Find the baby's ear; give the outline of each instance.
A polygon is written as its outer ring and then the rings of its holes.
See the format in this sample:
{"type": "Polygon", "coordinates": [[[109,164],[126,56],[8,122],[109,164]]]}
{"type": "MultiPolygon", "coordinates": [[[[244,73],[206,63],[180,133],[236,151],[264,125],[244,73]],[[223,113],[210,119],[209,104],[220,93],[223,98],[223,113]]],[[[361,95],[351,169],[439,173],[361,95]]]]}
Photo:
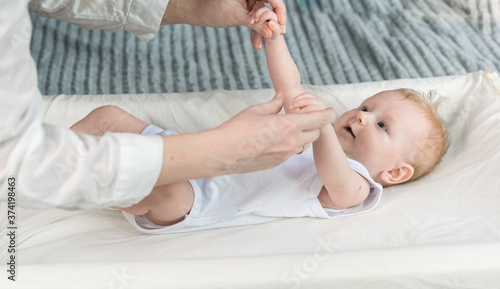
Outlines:
{"type": "Polygon", "coordinates": [[[414,167],[409,164],[404,162],[402,163],[401,163],[396,167],[388,171],[385,171],[381,172],[380,179],[385,183],[388,185],[393,185],[405,182],[411,178],[414,172],[414,167]]]}

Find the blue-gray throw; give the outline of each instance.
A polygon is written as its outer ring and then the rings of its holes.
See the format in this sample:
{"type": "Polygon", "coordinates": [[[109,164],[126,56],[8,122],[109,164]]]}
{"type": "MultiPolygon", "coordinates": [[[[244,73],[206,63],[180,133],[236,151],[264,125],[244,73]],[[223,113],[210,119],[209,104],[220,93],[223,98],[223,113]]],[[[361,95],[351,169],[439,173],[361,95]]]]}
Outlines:
{"type": "MultiPolygon", "coordinates": [[[[303,83],[320,85],[462,74],[483,69],[500,71],[500,1],[496,0],[286,0],[288,19],[286,39],[289,49],[299,68],[303,83]]],[[[207,91],[220,88],[229,90],[271,88],[272,84],[267,71],[264,51],[255,51],[251,46],[248,29],[244,27],[221,29],[194,27],[183,25],[163,27],[151,42],[142,41],[129,32],[90,31],[53,19],[48,19],[32,14],[33,28],[31,51],[38,67],[39,85],[42,94],[105,94],[207,91]]]]}

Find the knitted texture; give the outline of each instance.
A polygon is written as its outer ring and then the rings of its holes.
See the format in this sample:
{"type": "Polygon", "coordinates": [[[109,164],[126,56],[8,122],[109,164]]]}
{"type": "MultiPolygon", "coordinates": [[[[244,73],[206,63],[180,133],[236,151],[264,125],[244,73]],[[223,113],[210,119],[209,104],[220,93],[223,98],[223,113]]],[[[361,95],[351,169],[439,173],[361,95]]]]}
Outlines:
{"type": "MultiPolygon", "coordinates": [[[[500,0],[285,0],[288,16],[286,40],[291,54],[299,69],[303,83],[321,85],[462,74],[483,69],[500,71],[500,0]]],[[[31,14],[33,23],[31,51],[38,67],[39,85],[42,94],[104,94],[209,91],[215,89],[239,90],[270,88],[272,84],[267,69],[264,51],[255,51],[251,45],[249,29],[244,27],[217,29],[178,25],[163,27],[151,42],[142,41],[129,32],[90,31],[67,23],[31,14]]]]}

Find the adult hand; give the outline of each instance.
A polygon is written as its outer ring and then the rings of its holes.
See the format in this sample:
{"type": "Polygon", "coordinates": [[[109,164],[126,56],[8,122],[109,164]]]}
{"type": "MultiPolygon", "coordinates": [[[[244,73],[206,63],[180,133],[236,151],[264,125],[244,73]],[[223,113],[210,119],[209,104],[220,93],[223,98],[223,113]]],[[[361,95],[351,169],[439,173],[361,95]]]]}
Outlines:
{"type": "Polygon", "coordinates": [[[271,38],[272,32],[266,24],[252,22],[253,18],[249,12],[254,5],[259,2],[269,3],[272,7],[278,18],[278,22],[281,26],[284,34],[287,16],[285,5],[282,0],[207,0],[170,0],[163,16],[162,25],[179,24],[186,24],[205,27],[223,28],[228,27],[245,26],[252,29],[251,40],[253,45],[256,49],[260,49],[262,45],[262,37],[271,38]]]}
{"type": "Polygon", "coordinates": [[[300,153],[306,145],[316,140],[320,133],[319,129],[335,120],[335,112],[331,109],[320,110],[301,114],[278,114],[283,106],[283,94],[277,94],[272,100],[266,103],[250,106],[216,128],[196,133],[163,136],[164,144],[163,167],[157,182],[156,186],[190,179],[203,178],[238,173],[243,173],[267,169],[277,166],[295,153],[300,153]]]}
{"type": "Polygon", "coordinates": [[[217,128],[224,135],[228,145],[232,145],[236,149],[229,152],[233,155],[229,155],[225,174],[230,173],[238,173],[266,169],[277,166],[294,154],[302,151],[304,147],[316,140],[319,136],[319,129],[334,121],[336,115],[333,109],[326,109],[300,114],[278,114],[282,108],[284,96],[279,92],[271,101],[263,104],[251,106],[241,112],[217,128]]]}

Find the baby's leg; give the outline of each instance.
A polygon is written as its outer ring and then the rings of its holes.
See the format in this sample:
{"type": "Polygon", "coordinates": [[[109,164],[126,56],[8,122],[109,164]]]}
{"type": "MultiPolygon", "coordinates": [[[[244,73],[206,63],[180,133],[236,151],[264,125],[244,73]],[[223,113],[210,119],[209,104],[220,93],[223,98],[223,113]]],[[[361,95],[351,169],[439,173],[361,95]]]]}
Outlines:
{"type": "MultiPolygon", "coordinates": [[[[165,226],[174,224],[184,219],[185,215],[190,212],[194,199],[194,192],[189,182],[184,181],[154,188],[150,194],[138,203],[130,207],[119,209],[134,215],[146,215],[151,222],[157,225],[165,226]]],[[[102,107],[96,108],[85,117],[73,125],[71,129],[78,132],[100,136],[107,132],[114,132],[141,133],[149,124],[135,117],[119,107],[108,105],[102,107]]]]}
{"type": "Polygon", "coordinates": [[[156,187],[148,196],[138,203],[128,208],[120,208],[121,210],[134,215],[145,215],[154,224],[161,226],[170,226],[183,220],[186,214],[190,213],[194,200],[194,192],[189,182],[184,181],[180,182],[156,187]]]}
{"type": "Polygon", "coordinates": [[[107,105],[95,109],[82,119],[73,125],[71,129],[75,131],[93,135],[101,136],[107,132],[112,132],[141,133],[144,128],[149,124],[139,119],[122,109],[115,106],[107,105]]]}

